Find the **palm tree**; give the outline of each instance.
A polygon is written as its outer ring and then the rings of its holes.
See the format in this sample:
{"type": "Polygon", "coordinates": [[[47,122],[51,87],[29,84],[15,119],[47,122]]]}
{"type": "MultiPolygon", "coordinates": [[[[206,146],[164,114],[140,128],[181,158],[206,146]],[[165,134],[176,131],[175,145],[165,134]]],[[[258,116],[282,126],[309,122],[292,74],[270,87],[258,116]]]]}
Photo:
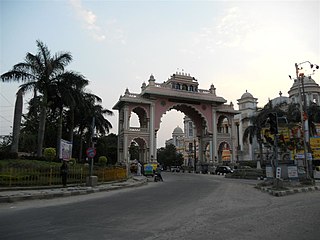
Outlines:
{"type": "MultiPolygon", "coordinates": [[[[73,112],[75,107],[81,100],[82,96],[84,93],[84,87],[88,85],[88,80],[85,79],[85,77],[77,73],[69,71],[64,73],[59,76],[50,89],[49,101],[52,102],[51,108],[54,113],[57,109],[58,113],[57,120],[58,118],[57,135],[57,156],[59,156],[61,145],[62,134],[63,122],[63,112],[64,108],[69,108],[73,112]]],[[[72,125],[69,132],[73,132],[73,127],[72,125]]],[[[73,139],[69,139],[71,143],[73,139]]]]}
{"type": "Polygon", "coordinates": [[[79,159],[82,159],[82,143],[83,137],[87,137],[87,142],[89,142],[92,135],[92,125],[93,117],[95,120],[95,127],[98,135],[104,135],[109,132],[112,127],[111,123],[105,118],[105,115],[113,116],[113,112],[107,109],[104,109],[99,103],[103,102],[99,97],[93,94],[88,93],[84,93],[83,98],[79,105],[74,110],[74,115],[75,125],[78,131],[78,135],[80,139],[80,144],[79,159]]]}
{"type": "Polygon", "coordinates": [[[243,136],[243,142],[245,142],[249,139],[249,143],[252,144],[254,139],[256,138],[259,145],[259,148],[260,158],[261,159],[257,160],[257,168],[260,168],[261,164],[260,165],[260,160],[262,160],[263,153],[262,146],[263,141],[261,135],[262,128],[265,126],[266,121],[266,117],[264,113],[265,112],[260,112],[260,114],[252,116],[248,118],[243,119],[243,121],[245,120],[249,120],[251,124],[245,130],[243,136]]]}
{"type": "Polygon", "coordinates": [[[279,105],[273,106],[271,100],[269,103],[265,105],[263,109],[257,110],[257,114],[248,118],[243,119],[243,121],[245,120],[249,120],[251,124],[251,125],[246,128],[243,135],[243,142],[246,142],[249,138],[249,143],[252,144],[254,139],[256,139],[259,145],[259,149],[260,159],[257,162],[257,168],[260,164],[260,160],[262,160],[263,152],[263,140],[261,135],[262,131],[263,128],[266,127],[266,124],[268,120],[270,112],[271,113],[276,113],[278,118],[286,115],[286,112],[283,110],[281,105],[279,105]]]}
{"type": "Polygon", "coordinates": [[[48,105],[48,93],[53,82],[57,80],[64,72],[65,68],[72,60],[72,55],[68,52],[62,52],[55,54],[53,57],[45,44],[38,40],[36,42],[38,50],[37,54],[27,53],[26,56],[25,61],[17,64],[13,66],[13,69],[1,75],[2,81],[15,81],[22,82],[26,83],[20,86],[20,90],[24,92],[31,89],[42,94],[42,96],[39,126],[38,131],[37,156],[40,157],[42,156],[42,152],[44,137],[46,120],[46,116],[48,105]]]}

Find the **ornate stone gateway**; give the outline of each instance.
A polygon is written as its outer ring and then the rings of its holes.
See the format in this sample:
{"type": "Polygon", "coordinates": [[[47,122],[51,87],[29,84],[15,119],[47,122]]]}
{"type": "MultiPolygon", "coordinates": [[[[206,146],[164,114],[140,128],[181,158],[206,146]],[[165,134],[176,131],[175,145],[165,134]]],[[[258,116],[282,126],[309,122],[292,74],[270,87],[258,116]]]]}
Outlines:
{"type": "Polygon", "coordinates": [[[112,109],[119,111],[118,130],[118,162],[126,163],[130,160],[129,151],[130,146],[133,141],[139,145],[139,160],[144,163],[156,161],[157,141],[157,131],[159,130],[162,116],[168,111],[174,109],[183,113],[191,119],[195,126],[198,146],[197,153],[198,163],[206,163],[218,161],[222,161],[222,149],[227,146],[230,152],[229,161],[234,161],[236,147],[234,143],[236,138],[236,128],[233,117],[240,112],[234,110],[232,102],[228,106],[225,99],[216,95],[216,90],[213,84],[209,90],[198,89],[198,81],[189,74],[181,73],[176,72],[168,80],[162,83],[156,83],[153,75],[151,75],[147,85],[143,83],[139,94],[135,93],[131,93],[126,89],[124,96],[120,96],[119,100],[112,109]],[[139,121],[140,127],[136,128],[130,127],[130,119],[132,111],[137,114],[139,121]]]}

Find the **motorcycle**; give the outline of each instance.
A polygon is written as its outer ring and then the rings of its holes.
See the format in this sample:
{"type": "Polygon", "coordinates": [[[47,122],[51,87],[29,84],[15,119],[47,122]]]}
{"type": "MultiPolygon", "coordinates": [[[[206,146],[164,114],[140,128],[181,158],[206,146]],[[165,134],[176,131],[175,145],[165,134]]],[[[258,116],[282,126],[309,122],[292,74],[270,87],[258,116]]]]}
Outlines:
{"type": "Polygon", "coordinates": [[[154,176],[154,182],[163,181],[163,179],[158,175],[160,174],[155,173],[154,176]]]}

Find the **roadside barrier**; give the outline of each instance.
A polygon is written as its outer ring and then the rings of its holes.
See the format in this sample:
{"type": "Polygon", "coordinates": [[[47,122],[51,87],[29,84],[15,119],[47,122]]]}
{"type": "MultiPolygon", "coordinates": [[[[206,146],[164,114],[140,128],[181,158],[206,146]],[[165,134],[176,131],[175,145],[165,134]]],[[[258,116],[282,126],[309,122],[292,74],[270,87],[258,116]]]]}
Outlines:
{"type": "MultiPolygon", "coordinates": [[[[60,166],[44,168],[0,168],[0,187],[13,187],[42,186],[61,185],[62,183],[60,172],[60,166]]],[[[105,168],[94,168],[93,175],[98,176],[98,182],[103,182],[121,180],[127,179],[126,168],[120,167],[109,167],[105,168]]],[[[86,177],[89,176],[89,168],[84,166],[69,166],[68,171],[67,184],[82,184],[86,183],[86,177]]]]}

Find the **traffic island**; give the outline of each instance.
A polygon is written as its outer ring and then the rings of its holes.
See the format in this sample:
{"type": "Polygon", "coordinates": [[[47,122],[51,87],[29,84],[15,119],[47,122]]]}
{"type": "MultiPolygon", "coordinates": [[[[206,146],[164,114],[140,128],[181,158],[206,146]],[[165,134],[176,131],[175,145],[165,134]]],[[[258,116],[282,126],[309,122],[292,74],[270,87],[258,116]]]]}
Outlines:
{"type": "Polygon", "coordinates": [[[266,192],[274,196],[280,197],[282,196],[286,196],[292,194],[305,192],[314,191],[320,190],[320,186],[312,185],[313,186],[308,185],[304,185],[300,183],[287,181],[281,181],[276,184],[275,185],[273,181],[267,181],[258,184],[254,187],[264,192],[266,192]]]}

